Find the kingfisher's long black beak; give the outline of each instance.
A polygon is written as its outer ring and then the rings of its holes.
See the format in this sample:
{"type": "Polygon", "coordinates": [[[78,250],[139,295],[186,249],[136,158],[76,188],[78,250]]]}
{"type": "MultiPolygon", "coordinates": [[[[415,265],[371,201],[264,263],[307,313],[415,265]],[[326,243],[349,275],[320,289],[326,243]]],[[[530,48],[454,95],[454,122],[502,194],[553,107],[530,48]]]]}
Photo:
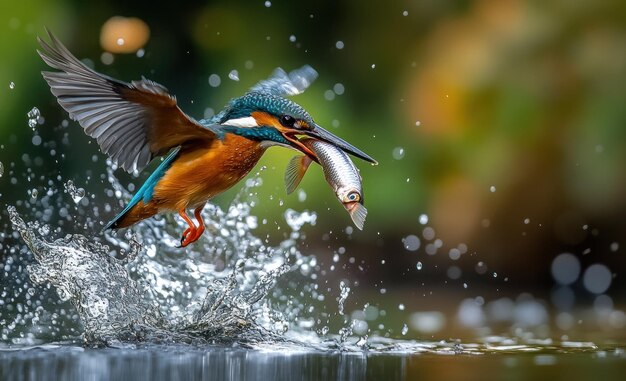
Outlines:
{"type": "Polygon", "coordinates": [[[312,129],[306,131],[302,131],[301,133],[308,136],[324,141],[331,144],[354,156],[374,164],[375,165],[379,164],[377,161],[365,153],[344,140],[331,133],[320,126],[315,124],[312,129]]]}

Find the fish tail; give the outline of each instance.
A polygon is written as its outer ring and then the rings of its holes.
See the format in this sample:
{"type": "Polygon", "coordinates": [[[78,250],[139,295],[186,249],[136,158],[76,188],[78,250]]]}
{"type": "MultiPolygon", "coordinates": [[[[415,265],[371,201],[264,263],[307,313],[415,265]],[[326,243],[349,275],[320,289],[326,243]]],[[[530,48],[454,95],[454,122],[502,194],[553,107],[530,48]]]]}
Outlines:
{"type": "Polygon", "coordinates": [[[356,203],[352,208],[348,210],[353,222],[355,225],[359,230],[363,230],[364,225],[367,214],[367,210],[362,204],[358,203],[356,203]]]}
{"type": "Polygon", "coordinates": [[[307,169],[312,161],[309,157],[305,156],[294,156],[289,162],[286,169],[285,176],[286,193],[291,194],[297,187],[306,173],[307,169]]]}

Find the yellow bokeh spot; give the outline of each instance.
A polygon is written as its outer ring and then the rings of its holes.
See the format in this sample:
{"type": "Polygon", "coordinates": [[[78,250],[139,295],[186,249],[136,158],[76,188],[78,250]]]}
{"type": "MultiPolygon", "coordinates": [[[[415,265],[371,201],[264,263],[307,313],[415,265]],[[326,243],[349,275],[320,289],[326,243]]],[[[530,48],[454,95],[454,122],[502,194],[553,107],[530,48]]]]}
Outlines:
{"type": "Polygon", "coordinates": [[[100,41],[102,48],[106,51],[113,53],[134,53],[145,45],[149,39],[150,33],[148,25],[142,20],[138,18],[129,18],[118,16],[114,16],[105,22],[102,27],[100,37],[100,41]]]}

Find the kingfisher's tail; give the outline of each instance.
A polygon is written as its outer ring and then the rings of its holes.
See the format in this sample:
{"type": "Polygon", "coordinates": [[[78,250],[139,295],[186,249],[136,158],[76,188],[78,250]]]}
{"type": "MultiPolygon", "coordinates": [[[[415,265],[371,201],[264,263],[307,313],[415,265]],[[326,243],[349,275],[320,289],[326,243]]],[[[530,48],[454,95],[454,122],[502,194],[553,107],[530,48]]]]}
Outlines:
{"type": "Polygon", "coordinates": [[[158,213],[158,208],[154,202],[149,202],[145,205],[143,201],[140,201],[135,204],[128,206],[105,226],[103,230],[124,228],[132,225],[140,221],[153,216],[158,213]]]}
{"type": "Polygon", "coordinates": [[[117,229],[127,227],[152,216],[158,212],[158,208],[156,204],[153,200],[153,193],[156,185],[170,167],[180,151],[181,147],[175,147],[168,155],[165,159],[148,178],[129,202],[124,209],[103,228],[103,231],[109,229],[117,229]]]}

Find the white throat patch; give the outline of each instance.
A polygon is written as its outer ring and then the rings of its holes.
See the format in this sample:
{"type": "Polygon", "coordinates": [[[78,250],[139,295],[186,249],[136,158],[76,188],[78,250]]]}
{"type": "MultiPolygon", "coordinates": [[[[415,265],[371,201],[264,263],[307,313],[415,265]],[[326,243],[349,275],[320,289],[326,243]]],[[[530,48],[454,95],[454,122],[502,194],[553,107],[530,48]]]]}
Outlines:
{"type": "Polygon", "coordinates": [[[258,125],[254,117],[248,116],[250,117],[244,117],[235,119],[231,119],[226,121],[221,124],[236,127],[258,127],[258,125]]]}

